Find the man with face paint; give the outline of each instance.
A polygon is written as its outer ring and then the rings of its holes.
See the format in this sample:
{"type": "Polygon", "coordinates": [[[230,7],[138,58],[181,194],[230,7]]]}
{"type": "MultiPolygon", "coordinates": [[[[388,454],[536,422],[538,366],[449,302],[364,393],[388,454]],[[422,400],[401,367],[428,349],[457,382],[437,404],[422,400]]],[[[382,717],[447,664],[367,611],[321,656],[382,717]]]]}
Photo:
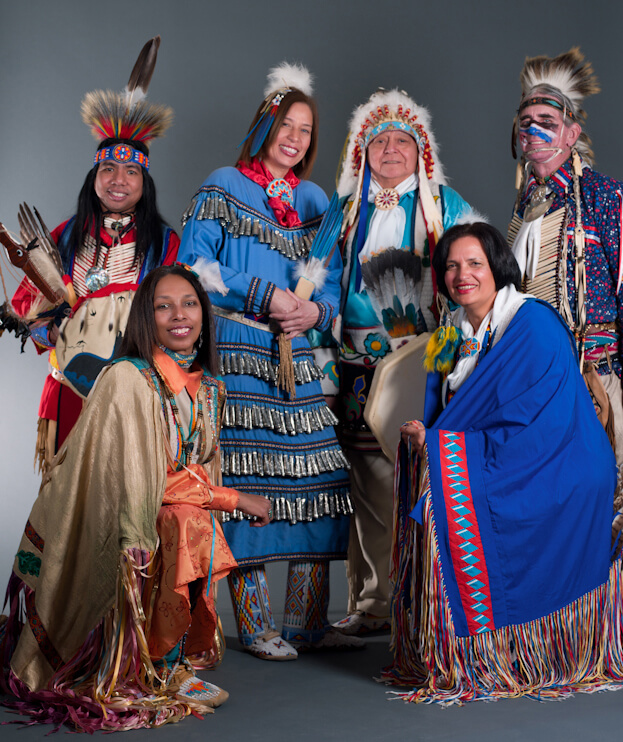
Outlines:
{"type": "Polygon", "coordinates": [[[419,265],[419,280],[412,275],[419,299],[410,306],[411,335],[436,329],[438,318],[430,261],[436,243],[445,229],[473,215],[471,208],[456,191],[447,186],[427,109],[416,104],[404,91],[380,89],[354,111],[350,123],[350,132],[332,207],[340,210],[341,235],[339,243],[344,263],[340,317],[333,331],[339,346],[340,397],[338,401],[342,444],[351,464],[351,495],[356,513],[352,516],[348,556],[349,598],[348,615],[333,626],[344,633],[360,635],[389,628],[389,576],[392,529],[394,463],[385,456],[363,417],[374,372],[378,363],[405,339],[393,336],[387,322],[380,320],[365,277],[365,265],[392,247],[419,265]]]}
{"type": "MultiPolygon", "coordinates": [[[[522,96],[513,129],[513,155],[518,141],[522,159],[518,167],[518,194],[512,221],[509,228],[509,242],[522,272],[526,291],[552,304],[561,314],[576,338],[580,364],[599,416],[614,448],[620,472],[623,461],[623,414],[621,380],[620,331],[623,315],[621,232],[623,197],[623,183],[593,171],[590,140],[582,129],[587,116],[581,107],[584,98],[600,90],[591,66],[576,47],[554,58],[542,56],[527,59],[521,74],[522,96]]],[[[623,504],[620,474],[614,503],[616,513],[623,504]]],[[[621,527],[623,515],[617,513],[613,525],[613,540],[621,527]]]]}

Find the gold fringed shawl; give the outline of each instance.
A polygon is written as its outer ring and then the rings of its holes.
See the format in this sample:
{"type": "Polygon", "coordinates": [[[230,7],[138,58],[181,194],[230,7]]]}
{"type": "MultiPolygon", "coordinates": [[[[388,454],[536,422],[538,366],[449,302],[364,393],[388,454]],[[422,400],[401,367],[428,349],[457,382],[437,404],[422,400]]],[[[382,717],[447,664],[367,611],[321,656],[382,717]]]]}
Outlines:
{"type": "Polygon", "coordinates": [[[34,601],[11,662],[13,672],[34,691],[43,688],[54,672],[54,664],[69,661],[101,619],[114,606],[120,550],[135,548],[153,552],[157,544],[156,521],[166,484],[166,459],[160,401],[147,385],[140,371],[130,363],[122,362],[111,367],[103,373],[78,422],[53,462],[51,471],[44,481],[27,523],[14,565],[15,574],[34,590],[34,601]]]}

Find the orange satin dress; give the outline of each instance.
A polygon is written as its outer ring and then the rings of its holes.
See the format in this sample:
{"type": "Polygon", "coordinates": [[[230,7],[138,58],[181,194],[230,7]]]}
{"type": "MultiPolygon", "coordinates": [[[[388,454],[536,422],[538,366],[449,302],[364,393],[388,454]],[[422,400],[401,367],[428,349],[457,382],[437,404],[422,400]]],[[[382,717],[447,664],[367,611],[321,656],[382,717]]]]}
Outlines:
{"type": "MultiPolygon", "coordinates": [[[[185,654],[198,654],[212,650],[217,623],[214,595],[215,582],[226,576],[237,564],[226,541],[215,511],[233,511],[238,503],[238,493],[234,489],[213,485],[203,464],[195,462],[175,472],[170,465],[167,474],[167,484],[157,522],[157,528],[160,540],[161,566],[149,633],[149,647],[152,657],[161,658],[186,636],[185,654]]],[[[185,371],[158,348],[154,354],[154,365],[172,393],[178,398],[185,388],[195,404],[202,381],[202,371],[185,371]]],[[[210,461],[217,449],[223,395],[219,394],[219,401],[214,410],[207,410],[203,417],[206,427],[211,419],[216,421],[216,427],[205,437],[207,450],[197,452],[199,457],[210,461]]]]}

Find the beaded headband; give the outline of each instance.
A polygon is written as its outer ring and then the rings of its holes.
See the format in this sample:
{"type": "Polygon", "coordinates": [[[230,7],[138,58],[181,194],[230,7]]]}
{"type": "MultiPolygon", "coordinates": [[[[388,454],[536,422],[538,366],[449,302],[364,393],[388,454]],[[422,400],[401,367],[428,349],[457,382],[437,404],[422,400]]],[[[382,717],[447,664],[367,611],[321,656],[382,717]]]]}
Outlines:
{"type": "Polygon", "coordinates": [[[518,113],[528,106],[541,104],[553,107],[565,114],[573,121],[575,121],[575,116],[573,112],[570,108],[554,98],[550,97],[541,97],[537,96],[528,98],[522,101],[518,109],[518,113]]]}
{"type": "Polygon", "coordinates": [[[123,164],[135,163],[141,166],[147,171],[149,170],[149,158],[142,152],[133,148],[129,145],[123,143],[103,148],[97,151],[94,158],[94,166],[100,162],[110,160],[123,164]]]}
{"type": "Polygon", "coordinates": [[[375,110],[370,110],[357,135],[356,142],[351,158],[351,166],[354,172],[358,172],[365,157],[365,153],[371,140],[386,130],[402,130],[414,137],[423,160],[428,178],[432,178],[435,162],[427,132],[418,120],[418,115],[408,107],[398,106],[394,111],[387,105],[381,105],[375,110]]]}

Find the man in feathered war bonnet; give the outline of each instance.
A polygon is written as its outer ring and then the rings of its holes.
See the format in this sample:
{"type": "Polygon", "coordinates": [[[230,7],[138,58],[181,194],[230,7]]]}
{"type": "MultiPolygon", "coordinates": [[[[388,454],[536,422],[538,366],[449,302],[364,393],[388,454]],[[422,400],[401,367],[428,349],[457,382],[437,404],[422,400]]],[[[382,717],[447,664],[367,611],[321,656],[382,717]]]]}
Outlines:
{"type": "Polygon", "coordinates": [[[348,615],[334,626],[345,633],[358,635],[389,628],[389,565],[391,545],[394,467],[363,420],[363,416],[376,364],[411,337],[436,328],[438,319],[430,259],[436,243],[445,229],[463,220],[473,220],[472,209],[457,192],[448,187],[439,158],[428,111],[414,102],[404,91],[378,89],[367,102],[356,108],[351,118],[347,146],[332,207],[340,210],[342,228],[339,243],[343,258],[341,325],[333,329],[340,347],[340,411],[344,445],[351,464],[351,495],[356,508],[351,524],[348,563],[350,589],[348,615]]]}
{"type": "MultiPolygon", "coordinates": [[[[591,142],[583,128],[586,118],[582,105],[584,98],[601,90],[592,68],[577,47],[554,58],[543,56],[527,58],[520,76],[522,94],[513,129],[513,156],[518,141],[521,157],[518,172],[518,193],[513,219],[509,228],[509,243],[520,266],[526,291],[550,303],[559,311],[576,337],[580,364],[598,414],[613,444],[620,473],[623,460],[623,413],[621,379],[620,332],[623,310],[621,287],[623,276],[621,229],[623,210],[623,183],[594,171],[591,142]]],[[[615,512],[623,506],[623,494],[620,474],[614,504],[615,512]]],[[[620,510],[613,521],[613,541],[623,525],[623,515],[620,510]]]]}

